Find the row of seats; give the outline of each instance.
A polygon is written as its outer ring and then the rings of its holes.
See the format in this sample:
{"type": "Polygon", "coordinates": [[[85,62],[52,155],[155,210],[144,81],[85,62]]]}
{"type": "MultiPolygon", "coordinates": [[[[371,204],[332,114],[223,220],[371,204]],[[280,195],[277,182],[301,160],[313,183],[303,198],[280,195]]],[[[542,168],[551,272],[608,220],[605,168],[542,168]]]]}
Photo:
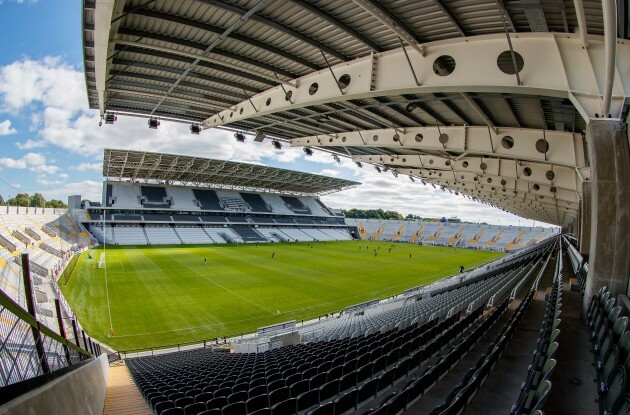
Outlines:
{"type": "MultiPolygon", "coordinates": [[[[386,326],[384,330],[359,336],[287,346],[257,354],[222,354],[206,349],[156,356],[128,359],[127,364],[140,391],[157,414],[218,414],[225,415],[249,413],[256,414],[338,414],[357,409],[374,399],[382,396],[398,381],[418,371],[423,363],[433,358],[447,346],[463,338],[469,339],[462,343],[469,347],[497,316],[481,318],[485,304],[479,304],[462,318],[448,303],[447,298],[464,300],[474,284],[463,285],[434,295],[436,304],[445,311],[424,322],[418,321],[396,327],[386,326]]],[[[466,349],[462,346],[451,351],[436,368],[424,377],[424,387],[431,387],[444,374],[443,370],[459,361],[466,349]]],[[[506,274],[510,275],[509,285],[513,286],[527,276],[523,272],[524,263],[516,262],[521,269],[486,276],[486,280],[502,281],[506,274]]],[[[497,310],[505,309],[509,291],[502,283],[490,290],[490,294],[500,293],[497,310]]],[[[540,258],[533,253],[520,259],[536,260],[540,258]]],[[[468,298],[466,305],[475,299],[468,298]]]]}
{"type": "MultiPolygon", "coordinates": [[[[363,333],[380,330],[389,325],[405,325],[411,322],[422,322],[437,316],[443,316],[454,307],[456,311],[466,308],[472,301],[484,302],[500,290],[509,290],[518,282],[522,280],[522,274],[527,272],[530,267],[540,259],[542,253],[551,248],[553,240],[548,240],[540,244],[537,249],[525,250],[502,259],[493,264],[485,266],[483,272],[472,272],[461,281],[459,277],[455,277],[451,284],[432,291],[431,286],[424,288],[424,293],[411,298],[404,296],[396,300],[388,301],[386,306],[377,304],[356,313],[343,314],[337,318],[302,325],[299,330],[303,341],[312,341],[322,339],[330,339],[361,335],[363,333]],[[445,296],[439,295],[450,291],[452,293],[445,296]],[[464,291],[455,290],[464,287],[464,291]]],[[[439,282],[435,286],[439,286],[443,283],[439,282]]]]}
{"type": "Polygon", "coordinates": [[[582,294],[584,293],[586,283],[586,279],[588,271],[588,264],[584,262],[584,260],[582,256],[579,252],[574,244],[575,238],[571,239],[565,236],[563,238],[564,245],[566,246],[570,261],[571,262],[574,274],[576,277],[579,289],[582,294]]]}
{"type": "Polygon", "coordinates": [[[511,415],[531,414],[537,411],[541,411],[551,387],[550,377],[556,365],[555,355],[558,347],[557,339],[560,333],[559,325],[561,321],[562,289],[563,285],[562,276],[562,251],[560,247],[552,286],[547,301],[547,305],[542,326],[528,371],[525,379],[521,386],[521,390],[516,402],[511,409],[511,415]]]}
{"type": "Polygon", "coordinates": [[[606,287],[602,287],[596,296],[591,297],[587,314],[587,323],[592,341],[597,377],[600,407],[601,413],[607,415],[630,414],[630,389],[628,377],[630,370],[630,331],[628,331],[628,316],[621,316],[622,306],[615,306],[616,299],[612,297],[606,287]]]}
{"type": "Polygon", "coordinates": [[[191,188],[176,186],[154,186],[125,183],[108,183],[106,187],[105,206],[126,209],[146,208],[161,209],[176,209],[180,211],[191,210],[260,212],[267,213],[272,212],[280,214],[302,214],[324,216],[333,216],[330,210],[324,206],[320,200],[312,196],[287,196],[270,193],[247,193],[224,189],[191,188]]]}
{"type": "MultiPolygon", "coordinates": [[[[469,369],[459,382],[450,392],[442,403],[431,412],[431,415],[450,415],[459,414],[465,410],[469,402],[477,393],[501,357],[531,305],[532,300],[534,296],[534,292],[532,289],[519,305],[519,306],[508,322],[490,345],[485,353],[480,356],[473,367],[469,369]]],[[[501,304],[506,308],[508,299],[501,304]]]]}

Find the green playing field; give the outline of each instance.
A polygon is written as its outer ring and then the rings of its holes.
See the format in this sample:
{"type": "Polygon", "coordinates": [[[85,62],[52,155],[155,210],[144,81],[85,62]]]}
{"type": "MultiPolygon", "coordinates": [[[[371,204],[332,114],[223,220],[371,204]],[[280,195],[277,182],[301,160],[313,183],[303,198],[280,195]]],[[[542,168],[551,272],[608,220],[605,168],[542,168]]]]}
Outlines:
{"type": "Polygon", "coordinates": [[[460,264],[470,268],[498,258],[500,253],[464,249],[369,241],[196,246],[148,246],[106,247],[106,270],[98,267],[102,247],[83,253],[67,285],[62,285],[62,291],[89,335],[121,351],[195,341],[252,331],[259,327],[284,321],[308,319],[371,299],[391,296],[411,287],[428,283],[458,272],[460,264]],[[113,335],[110,329],[110,312],[113,335]]]}

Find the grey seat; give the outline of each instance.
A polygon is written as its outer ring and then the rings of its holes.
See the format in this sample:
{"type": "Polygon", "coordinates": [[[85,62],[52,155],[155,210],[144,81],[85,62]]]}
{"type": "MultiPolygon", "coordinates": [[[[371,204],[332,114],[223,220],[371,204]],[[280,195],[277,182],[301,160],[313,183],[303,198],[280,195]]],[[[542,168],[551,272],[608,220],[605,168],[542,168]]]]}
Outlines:
{"type": "Polygon", "coordinates": [[[542,408],[551,388],[551,382],[547,380],[543,380],[538,386],[534,394],[532,402],[532,407],[530,412],[533,412],[542,408]]]}
{"type": "Polygon", "coordinates": [[[604,392],[602,397],[603,407],[604,411],[611,412],[618,399],[621,397],[625,390],[626,386],[626,374],[625,370],[622,366],[618,366],[615,370],[612,375],[609,385],[608,389],[604,392]]]}

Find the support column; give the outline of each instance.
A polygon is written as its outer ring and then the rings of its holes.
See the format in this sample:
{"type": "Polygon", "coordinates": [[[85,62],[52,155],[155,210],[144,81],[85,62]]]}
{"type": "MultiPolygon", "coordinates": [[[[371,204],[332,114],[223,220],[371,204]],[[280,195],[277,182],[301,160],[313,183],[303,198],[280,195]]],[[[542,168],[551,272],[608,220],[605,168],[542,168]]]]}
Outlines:
{"type": "Polygon", "coordinates": [[[581,215],[578,219],[580,222],[580,234],[578,242],[580,255],[581,254],[587,262],[590,252],[591,228],[591,206],[592,202],[591,197],[591,182],[583,182],[582,187],[581,215]]]}
{"type": "Polygon", "coordinates": [[[585,310],[592,295],[603,286],[607,286],[613,297],[627,293],[630,269],[630,151],[625,125],[616,120],[604,119],[591,119],[588,125],[586,137],[589,143],[592,179],[590,188],[591,206],[589,271],[587,277],[583,311],[585,310]]]}

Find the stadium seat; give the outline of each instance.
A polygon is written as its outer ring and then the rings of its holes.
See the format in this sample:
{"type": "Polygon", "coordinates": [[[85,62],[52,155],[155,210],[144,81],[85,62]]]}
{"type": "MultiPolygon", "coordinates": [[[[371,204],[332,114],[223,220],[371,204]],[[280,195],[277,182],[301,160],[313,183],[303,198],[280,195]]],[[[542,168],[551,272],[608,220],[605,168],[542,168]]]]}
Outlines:
{"type": "Polygon", "coordinates": [[[246,402],[248,412],[252,412],[265,408],[269,406],[268,396],[265,394],[249,398],[246,402]]]}
{"type": "Polygon", "coordinates": [[[263,408],[265,409],[261,409],[255,412],[249,413],[249,415],[273,415],[273,413],[271,409],[269,408],[263,408]]]}
{"type": "Polygon", "coordinates": [[[619,399],[624,399],[623,395],[627,386],[626,371],[621,365],[614,370],[610,381],[606,390],[602,392],[602,402],[605,413],[610,413],[619,399]]]}
{"type": "Polygon", "coordinates": [[[334,414],[335,406],[336,405],[332,402],[328,402],[328,403],[319,406],[307,412],[307,415],[329,415],[334,414]]]}
{"type": "Polygon", "coordinates": [[[219,409],[214,409],[210,410],[206,410],[202,412],[201,412],[197,415],[221,415],[221,410],[219,409]]]}
{"type": "Polygon", "coordinates": [[[233,393],[227,397],[229,403],[239,402],[243,402],[247,400],[248,398],[248,393],[244,391],[243,392],[239,392],[233,393]]]}
{"type": "Polygon", "coordinates": [[[202,412],[206,410],[206,406],[204,403],[198,402],[187,405],[184,407],[185,415],[197,415],[202,412]]]}
{"type": "Polygon", "coordinates": [[[184,409],[180,407],[173,407],[175,408],[171,408],[167,409],[160,414],[162,415],[186,415],[184,409]]]}
{"type": "Polygon", "coordinates": [[[355,388],[338,397],[333,401],[335,405],[335,414],[342,414],[352,409],[356,408],[358,392],[355,388]]]}
{"type": "Polygon", "coordinates": [[[538,410],[542,408],[551,388],[551,381],[546,380],[541,382],[537,388],[534,394],[532,402],[531,412],[538,410]]]}
{"type": "Polygon", "coordinates": [[[169,400],[168,401],[164,401],[157,403],[154,407],[154,411],[159,415],[161,415],[166,409],[173,408],[176,406],[174,402],[169,400]]]}
{"type": "Polygon", "coordinates": [[[289,398],[274,405],[271,407],[273,415],[295,415],[297,412],[297,402],[296,398],[289,398]]]}
{"type": "Polygon", "coordinates": [[[209,409],[220,409],[227,405],[228,404],[227,399],[226,397],[218,397],[210,400],[206,403],[206,408],[209,409]]]}
{"type": "Polygon", "coordinates": [[[287,387],[281,387],[269,393],[269,406],[272,407],[277,404],[281,402],[290,398],[290,389],[287,387]]]}
{"type": "Polygon", "coordinates": [[[185,406],[195,403],[194,398],[190,397],[182,397],[175,400],[175,406],[178,407],[182,408],[187,407],[185,406]]]}
{"type": "Polygon", "coordinates": [[[247,408],[245,402],[236,402],[227,405],[222,408],[222,415],[242,415],[247,413],[247,408]]]}
{"type": "Polygon", "coordinates": [[[293,384],[290,388],[290,393],[291,397],[297,397],[303,393],[309,390],[309,384],[308,380],[302,380],[293,384]]]}
{"type": "Polygon", "coordinates": [[[253,388],[248,391],[248,395],[250,398],[253,397],[261,395],[267,395],[268,391],[266,384],[265,385],[257,386],[253,388]]]}
{"type": "Polygon", "coordinates": [[[297,410],[300,412],[319,404],[319,389],[310,390],[301,394],[296,398],[297,404],[297,410]]]}
{"type": "Polygon", "coordinates": [[[201,402],[205,404],[206,403],[213,398],[213,394],[209,392],[202,392],[194,397],[196,403],[197,402],[201,402]]]}

